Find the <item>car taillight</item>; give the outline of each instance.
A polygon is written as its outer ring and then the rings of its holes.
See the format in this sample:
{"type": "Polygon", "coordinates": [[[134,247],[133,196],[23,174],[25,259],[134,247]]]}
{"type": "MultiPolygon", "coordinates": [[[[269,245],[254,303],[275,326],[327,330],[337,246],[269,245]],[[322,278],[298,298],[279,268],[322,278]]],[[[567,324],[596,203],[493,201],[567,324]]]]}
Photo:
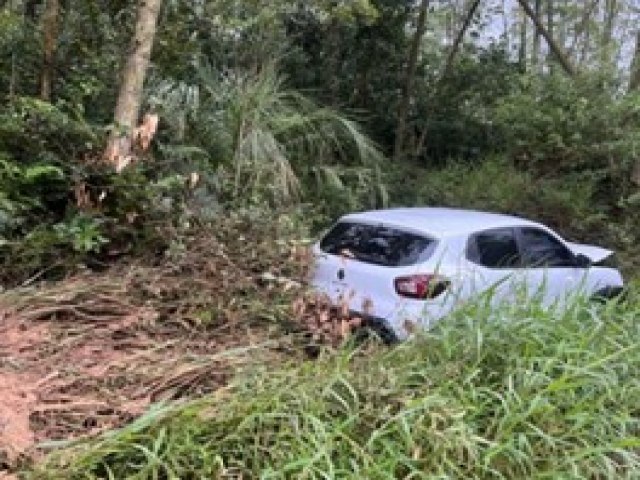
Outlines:
{"type": "Polygon", "coordinates": [[[394,283],[396,291],[400,296],[408,298],[425,300],[436,298],[447,290],[450,286],[450,282],[441,276],[435,275],[419,274],[421,275],[415,275],[400,277],[396,278],[394,283]]]}

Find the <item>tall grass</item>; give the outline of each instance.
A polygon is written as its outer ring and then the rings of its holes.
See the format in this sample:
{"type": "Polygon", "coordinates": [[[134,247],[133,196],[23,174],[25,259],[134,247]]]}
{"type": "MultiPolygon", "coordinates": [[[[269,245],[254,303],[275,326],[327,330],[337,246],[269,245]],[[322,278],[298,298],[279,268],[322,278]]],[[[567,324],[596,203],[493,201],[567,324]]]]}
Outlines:
{"type": "Polygon", "coordinates": [[[423,336],[391,349],[366,345],[323,356],[319,361],[287,366],[276,372],[259,372],[240,378],[233,387],[201,401],[163,412],[153,412],[125,430],[50,458],[31,477],[36,478],[335,478],[369,479],[422,478],[564,478],[640,478],[640,302],[631,298],[629,304],[597,306],[577,301],[564,310],[548,313],[535,303],[506,306],[494,311],[483,301],[470,305],[423,336]]]}

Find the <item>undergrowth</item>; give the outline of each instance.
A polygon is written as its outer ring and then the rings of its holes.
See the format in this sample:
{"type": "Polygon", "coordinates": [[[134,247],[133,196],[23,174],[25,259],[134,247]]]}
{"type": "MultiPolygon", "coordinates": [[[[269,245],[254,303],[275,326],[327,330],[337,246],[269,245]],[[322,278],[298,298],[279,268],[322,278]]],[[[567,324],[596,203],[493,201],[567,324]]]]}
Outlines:
{"type": "Polygon", "coordinates": [[[638,234],[638,209],[629,201],[602,198],[605,181],[593,172],[578,171],[559,173],[553,177],[537,175],[534,171],[520,168],[502,154],[486,157],[472,164],[453,160],[441,168],[425,169],[409,164],[398,166],[385,176],[393,206],[441,206],[491,211],[515,215],[544,223],[555,229],[565,238],[581,243],[586,242],[614,249],[620,254],[623,269],[632,277],[640,261],[635,247],[638,234]]]}
{"type": "Polygon", "coordinates": [[[490,302],[477,301],[421,337],[389,349],[370,344],[346,347],[315,362],[285,366],[277,372],[258,371],[238,378],[232,386],[198,402],[173,408],[157,406],[132,425],[94,441],[51,456],[27,478],[345,478],[362,479],[429,478],[637,478],[640,474],[640,326],[636,320],[640,310],[640,301],[631,297],[625,306],[612,303],[602,307],[577,301],[562,312],[547,312],[534,303],[514,305],[491,311],[490,302]]]}

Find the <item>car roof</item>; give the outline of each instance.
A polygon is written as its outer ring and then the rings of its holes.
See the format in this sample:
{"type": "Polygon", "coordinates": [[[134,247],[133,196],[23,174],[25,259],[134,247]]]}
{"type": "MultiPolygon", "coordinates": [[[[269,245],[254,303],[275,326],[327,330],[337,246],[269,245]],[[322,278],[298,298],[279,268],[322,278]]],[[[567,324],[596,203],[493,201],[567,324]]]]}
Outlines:
{"type": "Polygon", "coordinates": [[[377,210],[348,214],[342,217],[340,221],[360,221],[368,223],[375,223],[379,222],[383,224],[409,228],[438,237],[463,235],[494,228],[524,226],[542,227],[537,223],[514,216],[501,214],[462,209],[446,208],[418,207],[414,208],[400,208],[377,210]]]}

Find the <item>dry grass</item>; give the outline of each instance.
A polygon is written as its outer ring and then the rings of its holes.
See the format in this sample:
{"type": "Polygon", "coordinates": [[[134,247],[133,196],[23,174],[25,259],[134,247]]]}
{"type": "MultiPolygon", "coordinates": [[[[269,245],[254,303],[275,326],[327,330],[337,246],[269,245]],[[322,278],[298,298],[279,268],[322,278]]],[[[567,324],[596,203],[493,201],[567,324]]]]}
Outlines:
{"type": "Polygon", "coordinates": [[[299,294],[309,261],[300,246],[286,242],[275,243],[267,236],[239,221],[228,221],[216,232],[200,231],[164,259],[161,265],[116,266],[101,274],[87,272],[58,283],[10,291],[0,297],[0,469],[13,469],[42,453],[35,445],[90,437],[131,422],[154,404],[196,397],[217,390],[248,365],[264,365],[302,354],[283,333],[297,331],[289,313],[291,299],[299,294]],[[244,243],[237,243],[239,230],[246,238],[244,243]]]}

